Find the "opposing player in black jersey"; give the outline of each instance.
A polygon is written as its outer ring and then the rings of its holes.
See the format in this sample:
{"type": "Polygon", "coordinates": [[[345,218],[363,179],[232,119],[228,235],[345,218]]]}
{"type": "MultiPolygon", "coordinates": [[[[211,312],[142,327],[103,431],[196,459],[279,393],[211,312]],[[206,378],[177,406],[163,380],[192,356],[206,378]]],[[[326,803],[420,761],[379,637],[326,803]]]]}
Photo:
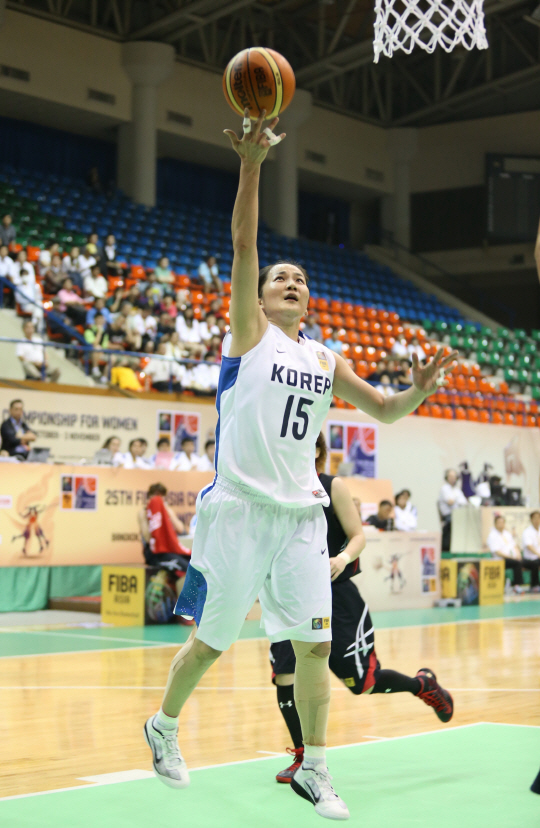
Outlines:
{"type": "MultiPolygon", "coordinates": [[[[413,678],[389,669],[381,669],[374,647],[374,629],[368,607],[350,578],[360,571],[358,558],[365,545],[365,538],[357,508],[344,482],[339,478],[324,474],[327,451],[324,437],[321,433],[317,440],[317,469],[320,481],[330,498],[330,507],[324,507],[327,524],[327,541],[331,567],[332,589],[332,640],[329,666],[333,673],[355,694],[410,692],[432,707],[441,721],[448,722],[453,716],[453,701],[450,693],[439,685],[433,672],[427,668],[420,669],[413,678]]],[[[277,700],[295,747],[287,751],[295,757],[293,763],[276,776],[277,782],[290,783],[296,770],[302,763],[304,751],[299,717],[295,706],[293,688],[295,664],[294,650],[288,640],[271,645],[272,679],[277,688],[277,700]]]]}

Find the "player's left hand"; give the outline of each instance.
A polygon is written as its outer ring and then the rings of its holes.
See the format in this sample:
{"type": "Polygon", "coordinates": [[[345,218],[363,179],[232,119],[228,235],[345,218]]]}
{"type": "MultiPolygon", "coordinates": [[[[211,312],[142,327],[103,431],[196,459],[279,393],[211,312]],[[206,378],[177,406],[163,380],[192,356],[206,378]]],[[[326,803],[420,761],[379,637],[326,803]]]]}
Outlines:
{"type": "Polygon", "coordinates": [[[445,378],[447,373],[449,373],[459,355],[458,351],[453,351],[445,358],[443,348],[439,348],[434,357],[427,362],[424,366],[421,367],[417,354],[413,352],[412,359],[412,374],[414,387],[426,396],[428,396],[438,390],[440,387],[445,385],[445,378]]]}
{"type": "Polygon", "coordinates": [[[330,558],[331,581],[335,581],[338,577],[344,570],[347,564],[342,557],[338,556],[330,558]]]}

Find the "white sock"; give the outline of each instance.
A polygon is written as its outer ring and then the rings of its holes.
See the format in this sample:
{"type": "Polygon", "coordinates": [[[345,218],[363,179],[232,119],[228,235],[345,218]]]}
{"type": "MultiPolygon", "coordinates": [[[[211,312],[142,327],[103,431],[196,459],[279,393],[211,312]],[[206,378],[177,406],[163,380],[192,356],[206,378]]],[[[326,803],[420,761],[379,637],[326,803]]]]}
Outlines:
{"type": "Polygon", "coordinates": [[[179,717],[170,717],[163,712],[161,707],[159,711],[156,715],[156,723],[158,727],[164,730],[176,730],[178,726],[179,717]]]}
{"type": "Polygon", "coordinates": [[[325,758],[326,750],[326,746],[316,746],[305,744],[304,747],[304,752],[303,767],[314,767],[321,764],[326,764],[325,758]]]}

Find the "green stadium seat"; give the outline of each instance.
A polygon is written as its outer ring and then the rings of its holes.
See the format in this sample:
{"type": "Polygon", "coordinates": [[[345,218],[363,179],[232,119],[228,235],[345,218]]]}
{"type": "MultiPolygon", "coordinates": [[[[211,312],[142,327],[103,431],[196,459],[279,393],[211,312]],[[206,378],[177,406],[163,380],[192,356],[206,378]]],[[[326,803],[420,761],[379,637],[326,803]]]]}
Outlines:
{"type": "Polygon", "coordinates": [[[449,343],[451,348],[456,348],[458,349],[463,347],[463,338],[464,337],[453,334],[455,335],[451,335],[449,339],[449,343]]]}
{"type": "Polygon", "coordinates": [[[506,349],[507,353],[513,354],[517,354],[521,353],[522,349],[521,344],[517,341],[508,341],[506,349]]]}
{"type": "Polygon", "coordinates": [[[480,365],[484,365],[489,364],[491,360],[490,355],[487,351],[480,351],[478,352],[477,353],[477,361],[480,365]]]}
{"type": "Polygon", "coordinates": [[[533,342],[529,340],[529,341],[523,343],[522,348],[522,352],[526,354],[532,355],[536,354],[538,350],[538,346],[533,342]]]}
{"type": "Polygon", "coordinates": [[[481,336],[476,339],[475,344],[475,349],[484,351],[489,348],[490,340],[485,336],[481,336]]]}
{"type": "Polygon", "coordinates": [[[428,319],[424,319],[422,322],[422,326],[426,332],[427,332],[431,331],[434,327],[434,325],[433,321],[428,319]]]}
{"type": "Polygon", "coordinates": [[[68,244],[73,244],[74,238],[72,234],[67,232],[63,232],[59,233],[57,238],[60,243],[64,245],[68,244]]]}
{"type": "Polygon", "coordinates": [[[534,385],[536,385],[540,386],[540,370],[534,370],[530,371],[530,376],[529,381],[534,385]]]}
{"type": "Polygon", "coordinates": [[[516,354],[511,353],[503,355],[502,363],[503,367],[508,368],[513,368],[517,366],[518,358],[516,354]]]}
{"type": "Polygon", "coordinates": [[[533,399],[538,400],[540,399],[540,386],[537,386],[532,388],[531,393],[533,399]]]}
{"type": "Polygon", "coordinates": [[[470,336],[467,336],[463,337],[463,346],[466,350],[470,351],[475,349],[476,344],[476,340],[474,337],[470,336]]]}
{"type": "Polygon", "coordinates": [[[522,340],[527,338],[527,334],[525,330],[526,329],[515,329],[513,332],[515,338],[519,340],[522,340]]]}
{"type": "Polygon", "coordinates": [[[505,341],[499,338],[491,340],[489,344],[489,350],[492,352],[500,352],[504,351],[505,347],[505,341]]]}
{"type": "Polygon", "coordinates": [[[530,355],[523,355],[518,358],[518,364],[520,368],[524,368],[529,369],[534,366],[534,357],[530,355]]]}
{"type": "Polygon", "coordinates": [[[540,330],[532,330],[531,333],[531,337],[534,341],[539,342],[540,342],[540,330]]]}
{"type": "Polygon", "coordinates": [[[488,326],[482,326],[480,330],[480,335],[484,336],[490,339],[494,337],[494,332],[492,328],[488,326]]]}
{"type": "Polygon", "coordinates": [[[455,334],[460,334],[464,331],[464,326],[460,323],[455,322],[457,323],[450,323],[449,325],[449,329],[450,333],[455,334]]]}
{"type": "Polygon", "coordinates": [[[529,381],[530,375],[529,371],[526,370],[522,368],[521,368],[517,370],[517,380],[521,383],[528,383],[529,381]]]}
{"type": "Polygon", "coordinates": [[[511,337],[511,333],[509,329],[504,327],[498,327],[497,332],[497,337],[501,339],[508,339],[511,337]]]}
{"type": "Polygon", "coordinates": [[[516,382],[517,380],[517,375],[518,373],[516,369],[508,368],[507,367],[504,371],[504,378],[506,382],[516,382]]]}
{"type": "Polygon", "coordinates": [[[439,332],[444,333],[448,331],[448,323],[442,320],[437,320],[435,323],[435,330],[439,332]]]}
{"type": "Polygon", "coordinates": [[[466,323],[464,327],[464,333],[469,336],[476,336],[478,333],[476,325],[475,325],[471,323],[466,323]]]}
{"type": "Polygon", "coordinates": [[[490,355],[490,363],[493,367],[497,367],[501,364],[502,356],[500,352],[491,352],[490,355]]]}

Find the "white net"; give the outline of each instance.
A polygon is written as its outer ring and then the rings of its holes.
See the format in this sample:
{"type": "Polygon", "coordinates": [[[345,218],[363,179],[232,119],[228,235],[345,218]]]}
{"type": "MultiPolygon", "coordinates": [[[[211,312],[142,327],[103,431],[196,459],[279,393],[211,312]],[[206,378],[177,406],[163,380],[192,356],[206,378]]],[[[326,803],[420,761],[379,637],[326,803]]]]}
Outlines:
{"type": "Polygon", "coordinates": [[[431,54],[438,45],[449,52],[459,45],[469,50],[474,48],[483,49],[488,48],[484,23],[483,4],[482,0],[420,0],[376,0],[376,18],[374,28],[374,62],[377,63],[381,54],[391,57],[394,51],[401,50],[409,54],[416,45],[431,54]]]}

